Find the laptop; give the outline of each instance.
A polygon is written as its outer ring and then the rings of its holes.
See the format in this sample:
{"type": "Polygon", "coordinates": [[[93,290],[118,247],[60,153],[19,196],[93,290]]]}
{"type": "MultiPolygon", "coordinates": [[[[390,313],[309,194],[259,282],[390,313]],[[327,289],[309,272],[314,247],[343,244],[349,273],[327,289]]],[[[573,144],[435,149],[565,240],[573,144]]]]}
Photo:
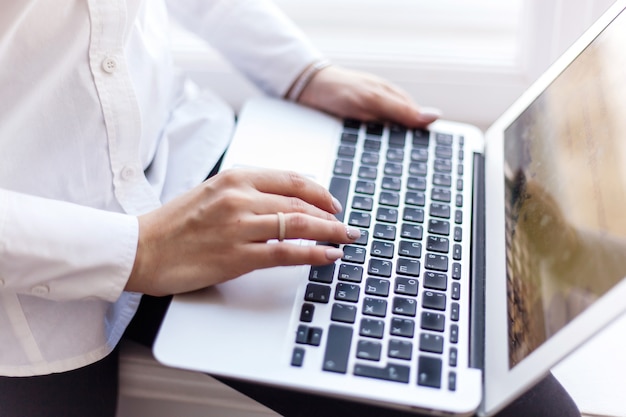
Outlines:
{"type": "MultiPolygon", "coordinates": [[[[295,170],[328,187],[344,204],[339,219],[362,229],[361,239],[343,247],[345,258],[325,267],[298,266],[263,269],[201,291],[174,296],[157,338],[153,354],[165,365],[404,410],[441,415],[494,415],[544,376],[556,364],[626,310],[626,195],[626,80],[625,76],[626,2],[620,0],[595,24],[484,133],[468,124],[440,120],[421,130],[394,125],[343,120],[281,100],[255,97],[244,106],[222,169],[248,167],[295,170]]],[[[328,243],[293,240],[287,244],[311,245],[328,243]]]]}

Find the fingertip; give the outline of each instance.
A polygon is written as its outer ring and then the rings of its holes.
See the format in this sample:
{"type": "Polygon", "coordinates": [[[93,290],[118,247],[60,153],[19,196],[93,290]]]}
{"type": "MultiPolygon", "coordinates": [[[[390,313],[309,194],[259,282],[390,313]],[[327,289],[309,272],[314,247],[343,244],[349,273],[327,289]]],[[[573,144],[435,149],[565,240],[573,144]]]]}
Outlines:
{"type": "Polygon", "coordinates": [[[429,124],[435,121],[441,117],[442,113],[439,109],[432,107],[421,107],[418,114],[417,119],[419,123],[425,124],[429,124]]]}

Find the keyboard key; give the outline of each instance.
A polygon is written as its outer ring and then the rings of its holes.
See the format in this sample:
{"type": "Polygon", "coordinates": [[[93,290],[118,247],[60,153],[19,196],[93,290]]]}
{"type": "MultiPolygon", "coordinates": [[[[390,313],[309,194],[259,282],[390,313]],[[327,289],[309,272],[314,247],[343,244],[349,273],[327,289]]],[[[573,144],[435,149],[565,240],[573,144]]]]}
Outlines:
{"type": "Polygon", "coordinates": [[[409,381],[410,367],[394,364],[388,364],[383,368],[360,364],[354,366],[354,375],[385,380],[396,382],[408,383],[409,381]]]}
{"type": "Polygon", "coordinates": [[[424,193],[420,192],[412,191],[410,191],[406,193],[405,198],[405,204],[415,206],[424,206],[426,198],[424,193]]]}
{"type": "Polygon", "coordinates": [[[394,225],[380,224],[376,224],[374,227],[373,236],[374,238],[388,240],[395,240],[396,234],[396,228],[394,225]]]}
{"type": "Polygon", "coordinates": [[[421,242],[416,242],[401,240],[400,243],[398,254],[402,256],[416,258],[421,258],[421,242]]]}
{"type": "Polygon", "coordinates": [[[425,330],[431,330],[436,331],[443,332],[445,324],[445,316],[442,314],[431,312],[423,312],[421,316],[421,328],[425,330]]]}
{"type": "Polygon", "coordinates": [[[399,206],[400,200],[400,195],[397,193],[389,191],[384,191],[380,193],[379,200],[379,204],[383,205],[396,207],[399,206]]]}
{"type": "Polygon", "coordinates": [[[459,330],[458,325],[454,324],[453,323],[450,327],[450,342],[453,343],[458,343],[459,330]]]}
{"type": "Polygon", "coordinates": [[[379,154],[375,152],[370,152],[364,151],[361,156],[361,164],[366,165],[373,166],[377,166],[379,161],[379,154]]]}
{"type": "Polygon", "coordinates": [[[329,286],[316,284],[308,284],[306,288],[305,295],[305,300],[307,301],[323,303],[328,303],[330,298],[330,293],[331,289],[329,286]]]}
{"type": "Polygon", "coordinates": [[[404,150],[400,148],[389,148],[386,155],[388,161],[398,162],[402,162],[404,158],[404,150]]]}
{"type": "Polygon", "coordinates": [[[424,278],[423,285],[425,288],[445,291],[447,288],[447,276],[444,274],[429,271],[424,274],[423,280],[424,278]]]}
{"type": "Polygon", "coordinates": [[[414,259],[402,258],[397,259],[396,272],[397,274],[406,275],[410,276],[415,277],[419,276],[420,270],[420,264],[419,260],[414,259]]]}
{"type": "Polygon", "coordinates": [[[383,299],[379,298],[365,297],[363,301],[362,309],[362,313],[369,316],[384,317],[386,316],[387,305],[387,301],[383,299]]]}
{"type": "Polygon", "coordinates": [[[352,262],[362,264],[365,262],[366,251],[365,248],[356,246],[346,245],[343,248],[344,256],[343,254],[342,260],[348,262],[352,262]]]}
{"type": "MultiPolygon", "coordinates": [[[[360,180],[356,182],[355,192],[361,194],[373,195],[375,191],[375,184],[376,183],[368,181],[360,180]]],[[[343,202],[347,201],[347,190],[346,192],[346,200],[343,202]]],[[[345,207],[345,204],[343,204],[343,207],[345,207]]],[[[337,197],[336,194],[335,197],[337,197]]]]}
{"type": "Polygon", "coordinates": [[[353,331],[351,327],[332,324],[329,327],[323,364],[323,369],[327,371],[342,373],[346,373],[352,336],[353,331]]]}
{"type": "Polygon", "coordinates": [[[461,287],[459,282],[453,282],[452,285],[451,298],[454,300],[459,300],[460,298],[461,287]]]}
{"type": "Polygon", "coordinates": [[[441,386],[442,360],[438,358],[424,356],[420,356],[418,360],[418,378],[417,383],[421,386],[426,386],[436,388],[440,388],[441,386]]]}
{"type": "Polygon", "coordinates": [[[449,249],[449,241],[447,238],[439,236],[434,236],[430,235],[432,236],[428,236],[426,244],[426,250],[434,252],[444,253],[448,253],[449,249]]]}
{"type": "Polygon", "coordinates": [[[461,260],[462,254],[462,248],[460,244],[456,244],[454,245],[453,246],[453,256],[452,256],[454,260],[461,260]]]}
{"type": "Polygon", "coordinates": [[[332,264],[317,266],[312,266],[310,270],[309,276],[309,280],[311,281],[325,283],[332,283],[335,269],[335,263],[330,263],[332,264]]]}
{"type": "Polygon", "coordinates": [[[311,327],[304,325],[299,325],[297,330],[296,337],[296,343],[301,344],[306,344],[314,346],[320,346],[323,331],[320,327],[311,327]]]}
{"type": "Polygon", "coordinates": [[[459,321],[460,317],[460,307],[459,303],[451,303],[451,310],[450,317],[452,321],[459,321]]]}
{"type": "Polygon", "coordinates": [[[427,148],[416,148],[411,151],[411,160],[417,162],[426,162],[428,159],[429,154],[427,148]]]}
{"type": "Polygon", "coordinates": [[[427,174],[427,164],[423,162],[413,162],[409,164],[409,174],[413,176],[425,177],[427,174]]]}
{"type": "Polygon", "coordinates": [[[407,188],[413,190],[425,191],[426,189],[426,179],[422,177],[409,177],[408,180],[407,184],[407,188]]]}
{"type": "Polygon", "coordinates": [[[415,324],[414,320],[409,319],[393,317],[391,323],[390,335],[399,336],[410,338],[413,338],[414,334],[415,324]]]}
{"type": "Polygon", "coordinates": [[[337,155],[340,157],[347,159],[353,159],[356,153],[356,149],[354,146],[346,145],[340,145],[338,151],[337,155]]]}
{"type": "Polygon", "coordinates": [[[368,211],[371,211],[373,207],[373,200],[371,197],[363,196],[355,196],[352,202],[352,204],[351,208],[356,209],[368,211]]]}
{"type": "Polygon", "coordinates": [[[437,144],[437,145],[450,146],[451,146],[453,142],[453,138],[452,134],[449,134],[439,132],[435,134],[435,140],[437,144]]]}
{"type": "Polygon", "coordinates": [[[462,228],[457,226],[457,227],[454,228],[454,239],[457,243],[458,242],[462,241],[462,228]]]}
{"type": "Polygon", "coordinates": [[[367,122],[366,125],[366,133],[367,135],[378,136],[382,136],[383,132],[384,126],[382,123],[378,122],[367,122]]]}
{"type": "Polygon", "coordinates": [[[422,129],[415,129],[413,133],[413,145],[416,146],[423,146],[428,147],[429,143],[430,132],[428,130],[422,129]]]}
{"type": "Polygon", "coordinates": [[[366,138],[363,143],[364,149],[375,151],[379,151],[381,147],[381,141],[377,138],[366,138]]]}
{"type": "Polygon", "coordinates": [[[451,346],[449,353],[449,366],[454,367],[458,366],[457,365],[458,357],[458,353],[456,348],[452,347],[451,346]]]}
{"type": "Polygon", "coordinates": [[[433,175],[433,185],[438,186],[443,186],[450,187],[451,185],[451,176],[446,174],[438,173],[437,173],[433,175]]]}
{"type": "Polygon", "coordinates": [[[457,280],[461,278],[461,264],[457,262],[454,262],[452,265],[452,278],[457,280]]]}
{"type": "Polygon", "coordinates": [[[400,191],[402,182],[400,178],[394,177],[386,177],[388,176],[384,177],[383,178],[381,186],[383,189],[395,191],[400,191]]]}
{"type": "Polygon", "coordinates": [[[362,318],[359,333],[362,336],[376,338],[381,339],[384,334],[384,322],[376,319],[362,318]]]}
{"type": "Polygon", "coordinates": [[[438,173],[451,173],[452,171],[452,163],[450,160],[444,159],[435,159],[434,166],[434,171],[438,173]]]}
{"type": "Polygon", "coordinates": [[[452,158],[453,151],[452,147],[448,146],[437,145],[435,148],[435,154],[436,158],[448,159],[452,158]]]}
{"type": "Polygon", "coordinates": [[[332,307],[331,314],[331,320],[340,322],[349,323],[354,323],[356,318],[357,307],[355,305],[351,305],[338,303],[334,303],[332,307]]]}
{"type": "Polygon", "coordinates": [[[436,203],[432,203],[430,206],[430,215],[433,217],[438,217],[448,219],[450,218],[450,206],[447,204],[436,203]]]}
{"type": "Polygon", "coordinates": [[[359,169],[358,173],[358,177],[361,179],[370,180],[375,180],[377,177],[377,169],[373,167],[369,166],[360,166],[359,169]]]}
{"type": "Polygon", "coordinates": [[[456,389],[456,380],[457,382],[456,373],[452,371],[450,371],[448,377],[448,389],[451,391],[455,391],[456,389]]]}
{"type": "Polygon", "coordinates": [[[335,300],[340,301],[357,302],[359,298],[360,288],[358,285],[343,283],[338,283],[335,289],[335,300]]]}
{"type": "Polygon", "coordinates": [[[398,163],[390,162],[386,162],[384,168],[384,173],[385,175],[398,177],[402,175],[403,168],[402,164],[398,163]]]}
{"type": "Polygon", "coordinates": [[[463,195],[461,194],[457,194],[455,198],[455,203],[456,207],[462,207],[463,205],[463,195]]]}
{"type": "Polygon", "coordinates": [[[398,210],[393,208],[379,207],[377,211],[376,218],[377,221],[391,223],[397,223],[398,219],[398,210]]]}
{"type": "Polygon", "coordinates": [[[448,268],[448,260],[447,256],[441,255],[437,255],[430,253],[428,253],[425,258],[425,268],[443,272],[447,272],[448,268]]]}
{"type": "MultiPolygon", "coordinates": [[[[341,136],[341,142],[344,143],[349,143],[353,144],[357,143],[358,139],[358,135],[357,133],[349,132],[343,132],[341,136]]],[[[358,129],[358,126],[355,128],[358,129]]]]}
{"type": "Polygon", "coordinates": [[[455,210],[455,216],[454,220],[456,224],[462,224],[463,220],[463,214],[462,210],[455,210]]]}
{"type": "Polygon", "coordinates": [[[354,211],[350,213],[348,223],[353,226],[365,228],[369,228],[371,223],[371,215],[368,213],[354,211]]]}
{"type": "Polygon", "coordinates": [[[407,223],[403,223],[401,227],[401,237],[403,238],[417,240],[421,240],[423,236],[423,227],[420,225],[407,223]]]}
{"type": "Polygon", "coordinates": [[[418,282],[416,279],[400,277],[396,277],[394,284],[394,291],[396,294],[413,296],[417,296],[418,292],[418,282]]]}
{"type": "Polygon", "coordinates": [[[389,242],[374,240],[371,246],[371,252],[372,256],[380,257],[385,258],[392,258],[394,254],[394,250],[395,248],[393,243],[389,242]]]}
{"type": "Polygon", "coordinates": [[[366,281],[365,293],[371,295],[375,295],[384,297],[388,296],[389,292],[390,283],[387,279],[369,278],[366,281]]]}
{"type": "Polygon", "coordinates": [[[425,308],[443,311],[446,309],[446,295],[442,293],[438,292],[429,291],[425,291],[422,296],[422,307],[425,308]]]}
{"type": "Polygon", "coordinates": [[[379,361],[381,356],[382,344],[378,342],[369,340],[359,340],[357,346],[357,350],[356,354],[357,358],[369,360],[374,361],[379,361]]]}
{"type": "Polygon", "coordinates": [[[403,220],[406,221],[414,222],[423,223],[424,219],[424,213],[423,209],[411,207],[405,207],[405,208],[403,212],[403,220]]]}
{"type": "Polygon", "coordinates": [[[340,264],[339,268],[338,277],[339,280],[353,282],[361,282],[363,273],[363,267],[356,265],[344,264],[340,264]]]}
{"type": "Polygon", "coordinates": [[[305,351],[304,349],[300,347],[295,347],[292,353],[291,364],[291,365],[297,367],[301,367],[303,363],[304,359],[305,351]]]}
{"type": "Polygon", "coordinates": [[[443,220],[431,219],[428,224],[428,232],[430,233],[447,236],[450,232],[450,226],[449,222],[443,220]]]}
{"type": "Polygon", "coordinates": [[[399,315],[406,316],[415,317],[416,315],[417,305],[416,300],[402,297],[394,297],[393,301],[392,312],[399,315]]]}
{"type": "Polygon", "coordinates": [[[386,260],[378,259],[372,258],[374,259],[370,259],[368,267],[368,274],[385,277],[390,277],[392,270],[392,262],[386,260]]]}
{"type": "Polygon", "coordinates": [[[412,348],[413,346],[411,342],[404,340],[394,339],[390,339],[388,347],[388,357],[398,359],[410,360],[412,356],[412,348]]]}
{"type": "Polygon", "coordinates": [[[441,188],[433,188],[431,192],[431,198],[432,200],[437,201],[448,203],[451,201],[451,193],[449,189],[441,188]]]}
{"type": "Polygon", "coordinates": [[[300,316],[300,321],[305,322],[311,322],[313,318],[314,314],[315,306],[312,304],[308,303],[304,303],[302,306],[300,316]]]}
{"type": "Polygon", "coordinates": [[[334,174],[338,175],[347,176],[351,176],[354,164],[355,163],[351,160],[343,159],[338,159],[335,161],[334,170],[334,174]]]}
{"type": "Polygon", "coordinates": [[[443,353],[444,339],[442,336],[433,334],[425,333],[420,334],[420,340],[419,349],[422,351],[434,353],[443,353]]]}

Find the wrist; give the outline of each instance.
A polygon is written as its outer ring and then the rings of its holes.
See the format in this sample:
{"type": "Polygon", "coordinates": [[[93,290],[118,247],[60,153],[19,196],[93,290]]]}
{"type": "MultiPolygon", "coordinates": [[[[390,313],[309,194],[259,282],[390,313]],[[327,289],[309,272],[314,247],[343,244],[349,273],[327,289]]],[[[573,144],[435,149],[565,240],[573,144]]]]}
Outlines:
{"type": "Polygon", "coordinates": [[[309,83],[318,72],[331,65],[329,61],[325,59],[321,59],[309,65],[305,69],[296,79],[288,91],[285,97],[290,101],[297,102],[303,92],[309,83]]]}

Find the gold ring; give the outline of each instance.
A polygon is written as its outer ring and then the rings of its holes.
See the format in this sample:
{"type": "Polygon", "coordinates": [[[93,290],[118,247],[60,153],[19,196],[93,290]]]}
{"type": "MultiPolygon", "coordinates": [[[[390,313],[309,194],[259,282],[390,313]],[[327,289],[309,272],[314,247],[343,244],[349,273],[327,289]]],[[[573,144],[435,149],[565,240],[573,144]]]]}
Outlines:
{"type": "Polygon", "coordinates": [[[277,212],[278,222],[278,240],[282,242],[285,238],[286,226],[285,221],[285,217],[283,212],[277,212]]]}

